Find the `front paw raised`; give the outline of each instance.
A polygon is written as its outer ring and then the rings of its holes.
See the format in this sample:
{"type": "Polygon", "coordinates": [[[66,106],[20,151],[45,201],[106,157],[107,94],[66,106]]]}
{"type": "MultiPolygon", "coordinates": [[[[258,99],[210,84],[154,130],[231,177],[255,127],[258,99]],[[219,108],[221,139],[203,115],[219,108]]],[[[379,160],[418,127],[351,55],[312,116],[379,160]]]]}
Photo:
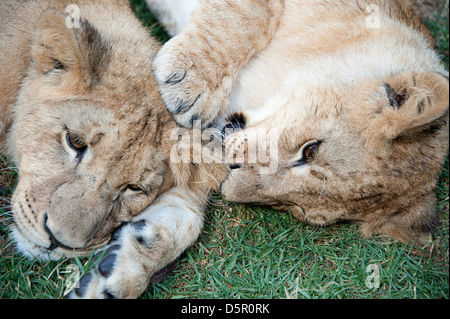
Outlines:
{"type": "Polygon", "coordinates": [[[178,36],[168,42],[159,52],[153,63],[153,67],[163,101],[166,107],[176,122],[180,125],[187,128],[191,128],[198,125],[197,121],[201,121],[201,128],[208,128],[228,107],[229,94],[233,83],[233,77],[228,75],[224,75],[223,70],[218,70],[219,66],[215,65],[206,58],[182,48],[187,46],[182,37],[178,36]]]}

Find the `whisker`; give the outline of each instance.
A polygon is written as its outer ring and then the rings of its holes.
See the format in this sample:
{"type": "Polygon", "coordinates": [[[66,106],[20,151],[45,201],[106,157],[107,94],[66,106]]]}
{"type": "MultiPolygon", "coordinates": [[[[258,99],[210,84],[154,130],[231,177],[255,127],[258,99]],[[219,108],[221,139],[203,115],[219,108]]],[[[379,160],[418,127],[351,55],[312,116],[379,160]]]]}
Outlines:
{"type": "Polygon", "coordinates": [[[208,205],[215,207],[224,207],[223,202],[220,200],[216,200],[212,199],[214,200],[209,199],[208,201],[208,205]]]}
{"type": "Polygon", "coordinates": [[[4,201],[9,203],[12,204],[12,199],[5,197],[0,197],[0,201],[4,201]]]}
{"type": "Polygon", "coordinates": [[[6,220],[14,221],[15,217],[14,214],[8,215],[2,215],[4,214],[0,215],[0,219],[1,221],[6,220]]]}
{"type": "Polygon", "coordinates": [[[9,216],[7,217],[1,217],[0,222],[12,222],[14,221],[14,217],[13,216],[9,216]]]}
{"type": "Polygon", "coordinates": [[[317,202],[321,199],[324,194],[326,183],[326,177],[325,175],[323,176],[324,182],[321,193],[320,194],[316,201],[317,202]]]}

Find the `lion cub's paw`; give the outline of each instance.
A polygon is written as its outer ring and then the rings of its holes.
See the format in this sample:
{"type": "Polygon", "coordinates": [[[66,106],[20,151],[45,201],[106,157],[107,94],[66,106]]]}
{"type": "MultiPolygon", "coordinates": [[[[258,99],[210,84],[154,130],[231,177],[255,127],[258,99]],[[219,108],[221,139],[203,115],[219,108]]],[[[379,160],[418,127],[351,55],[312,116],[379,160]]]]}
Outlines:
{"type": "Polygon", "coordinates": [[[144,291],[148,284],[149,280],[149,275],[145,269],[146,261],[146,257],[140,246],[145,245],[139,231],[145,226],[144,220],[139,222],[127,223],[120,227],[114,234],[111,242],[105,252],[98,253],[93,259],[94,262],[101,258],[86,275],[81,278],[76,288],[71,291],[66,297],[70,299],[105,299],[136,298],[144,291]]]}
{"type": "Polygon", "coordinates": [[[76,288],[71,291],[66,297],[70,299],[113,299],[118,297],[108,290],[107,280],[113,271],[113,267],[116,256],[116,251],[120,249],[120,245],[113,245],[108,248],[100,262],[88,273],[81,278],[76,288]]]}
{"type": "Polygon", "coordinates": [[[228,97],[232,84],[233,80],[230,76],[221,77],[214,66],[209,65],[200,57],[196,56],[196,62],[189,57],[189,52],[183,52],[181,39],[177,37],[167,43],[159,52],[153,63],[154,72],[159,85],[161,95],[166,107],[176,122],[183,127],[189,128],[200,126],[197,121],[201,121],[201,127],[206,128],[210,126],[228,106],[228,97]]]}

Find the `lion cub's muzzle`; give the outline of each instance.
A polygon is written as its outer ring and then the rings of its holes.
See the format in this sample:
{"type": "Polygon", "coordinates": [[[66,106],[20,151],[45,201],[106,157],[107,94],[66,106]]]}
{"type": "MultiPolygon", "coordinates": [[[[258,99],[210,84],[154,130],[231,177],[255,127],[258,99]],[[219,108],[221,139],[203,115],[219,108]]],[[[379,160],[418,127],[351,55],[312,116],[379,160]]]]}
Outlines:
{"type": "Polygon", "coordinates": [[[84,248],[85,247],[71,247],[64,244],[59,241],[56,238],[53,234],[51,230],[47,225],[48,217],[48,215],[45,215],[44,224],[43,226],[45,231],[48,235],[49,236],[50,244],[47,248],[49,251],[53,251],[58,248],[60,248],[68,250],[76,250],[84,248]]]}
{"type": "Polygon", "coordinates": [[[56,258],[63,256],[80,256],[88,254],[95,248],[99,248],[107,243],[115,228],[122,222],[115,217],[112,201],[103,201],[97,196],[84,196],[76,197],[62,196],[58,190],[47,200],[37,199],[28,191],[16,191],[13,201],[15,237],[18,250],[23,252],[27,255],[40,256],[48,253],[56,258]]]}

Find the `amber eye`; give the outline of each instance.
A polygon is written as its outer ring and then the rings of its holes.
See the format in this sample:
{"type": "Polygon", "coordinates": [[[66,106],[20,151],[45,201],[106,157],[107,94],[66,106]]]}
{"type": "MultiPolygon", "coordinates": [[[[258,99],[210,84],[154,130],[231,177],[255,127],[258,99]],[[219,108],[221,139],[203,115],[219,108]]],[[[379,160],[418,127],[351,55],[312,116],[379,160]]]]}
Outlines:
{"type": "Polygon", "coordinates": [[[295,162],[294,167],[296,166],[300,166],[304,165],[308,163],[314,159],[314,157],[319,149],[319,147],[322,142],[323,141],[318,141],[314,140],[307,143],[302,146],[301,151],[301,159],[295,162]]]}
{"type": "Polygon", "coordinates": [[[86,151],[87,147],[87,145],[82,138],[78,135],[74,133],[68,132],[66,135],[66,139],[68,146],[72,149],[77,152],[77,157],[80,157],[86,151]]]}
{"type": "Polygon", "coordinates": [[[314,143],[308,145],[304,148],[303,153],[303,158],[307,160],[306,161],[313,159],[313,158],[315,154],[318,150],[319,148],[319,144],[318,142],[314,142],[314,143]]]}

